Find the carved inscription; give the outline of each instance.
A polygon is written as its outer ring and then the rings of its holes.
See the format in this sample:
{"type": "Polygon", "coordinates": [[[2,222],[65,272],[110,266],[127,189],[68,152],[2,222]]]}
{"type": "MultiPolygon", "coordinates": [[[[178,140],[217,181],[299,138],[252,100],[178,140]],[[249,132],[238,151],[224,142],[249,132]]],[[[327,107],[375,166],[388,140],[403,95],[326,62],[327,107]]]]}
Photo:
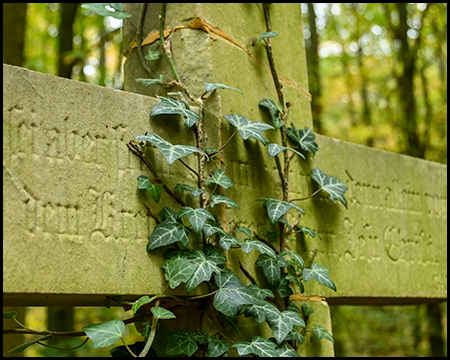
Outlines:
{"type": "Polygon", "coordinates": [[[20,200],[16,205],[17,212],[23,214],[25,230],[31,235],[50,235],[56,239],[61,238],[79,241],[82,236],[121,239],[144,239],[148,237],[151,226],[144,209],[135,210],[124,201],[124,192],[130,193],[129,199],[134,200],[131,195],[135,195],[135,183],[133,179],[138,168],[137,159],[131,157],[124,140],[127,128],[121,124],[116,126],[106,126],[102,131],[73,129],[75,122],[67,116],[62,120],[40,119],[35,110],[16,106],[4,113],[4,172],[20,195],[20,200]]]}

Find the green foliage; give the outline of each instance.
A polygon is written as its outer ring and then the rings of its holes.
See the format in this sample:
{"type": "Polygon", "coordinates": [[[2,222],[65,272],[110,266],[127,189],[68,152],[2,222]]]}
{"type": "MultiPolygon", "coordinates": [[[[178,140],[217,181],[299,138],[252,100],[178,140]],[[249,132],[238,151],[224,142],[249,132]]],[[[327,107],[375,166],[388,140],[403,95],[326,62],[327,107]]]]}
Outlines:
{"type": "Polygon", "coordinates": [[[224,115],[224,118],[231,124],[236,127],[240,136],[245,140],[249,138],[253,138],[261,142],[266,146],[268,142],[261,132],[270,129],[275,129],[269,125],[262,122],[255,122],[248,119],[241,115],[224,115]]]}
{"type": "Polygon", "coordinates": [[[117,19],[122,19],[131,17],[133,15],[123,12],[123,7],[122,3],[95,3],[93,4],[85,4],[81,5],[81,7],[96,13],[102,16],[109,16],[113,17],[117,19]]]}
{"type": "Polygon", "coordinates": [[[86,326],[82,329],[86,334],[94,343],[94,348],[98,348],[110,346],[116,343],[121,337],[125,329],[125,325],[123,321],[116,319],[108,322],[86,326]]]}

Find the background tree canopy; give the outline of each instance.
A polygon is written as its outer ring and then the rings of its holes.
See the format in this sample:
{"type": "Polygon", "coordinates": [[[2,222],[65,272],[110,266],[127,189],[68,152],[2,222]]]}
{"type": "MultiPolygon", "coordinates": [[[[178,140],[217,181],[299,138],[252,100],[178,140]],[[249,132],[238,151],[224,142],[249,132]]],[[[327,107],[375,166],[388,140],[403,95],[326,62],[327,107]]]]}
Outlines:
{"type": "MultiPolygon", "coordinates": [[[[367,3],[303,3],[304,31],[315,132],[356,143],[445,163],[447,162],[447,5],[438,3],[367,3]]],[[[29,3],[25,4],[3,4],[3,61],[33,70],[118,89],[122,88],[123,47],[121,27],[122,21],[103,17],[82,8],[80,4],[52,3],[29,3]]],[[[337,356],[386,356],[445,355],[446,338],[446,304],[400,307],[368,308],[335,307],[332,311],[333,327],[335,334],[337,356]]],[[[77,321],[85,322],[90,315],[83,310],[83,318],[76,314],[77,321]]]]}

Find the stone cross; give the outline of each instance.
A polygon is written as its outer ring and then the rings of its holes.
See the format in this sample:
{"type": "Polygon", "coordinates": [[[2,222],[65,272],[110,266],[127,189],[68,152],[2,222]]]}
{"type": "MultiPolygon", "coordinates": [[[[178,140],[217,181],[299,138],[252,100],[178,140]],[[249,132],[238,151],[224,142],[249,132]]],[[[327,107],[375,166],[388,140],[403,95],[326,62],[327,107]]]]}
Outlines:
{"type": "MultiPolygon", "coordinates": [[[[136,30],[124,23],[124,50],[128,53],[125,68],[125,91],[119,91],[47,75],[3,64],[3,300],[5,306],[100,306],[106,295],[122,295],[124,299],[135,300],[142,295],[163,293],[166,285],[161,267],[163,250],[145,251],[155,221],[147,215],[143,202],[155,207],[177,205],[165,194],[157,205],[144,192],[137,189],[137,176],[151,176],[145,166],[126,146],[136,135],[151,131],[172,142],[193,145],[193,138],[177,116],[150,117],[150,111],[160,101],[153,96],[177,90],[157,85],[146,87],[134,79],[150,77],[140,65],[136,47],[132,43],[136,30]]],[[[317,323],[332,331],[328,305],[359,304],[387,305],[445,301],[447,294],[447,167],[441,164],[370,148],[323,136],[316,136],[319,150],[314,158],[293,160],[290,170],[290,198],[305,197],[314,191],[310,176],[312,169],[317,167],[341,180],[347,187],[348,208],[319,196],[301,203],[306,213],[300,221],[322,236],[313,238],[299,235],[288,240],[287,246],[308,260],[314,247],[319,250],[315,260],[331,269],[330,275],[337,287],[337,293],[311,281],[306,283],[306,294],[323,296],[327,300],[312,304],[317,314],[317,323]]],[[[261,4],[168,4],[165,24],[170,32],[172,56],[183,81],[196,96],[202,95],[204,82],[220,83],[242,90],[243,95],[233,91],[218,91],[207,100],[206,115],[208,146],[215,147],[226,140],[234,130],[222,121],[220,116],[235,113],[256,121],[270,121],[258,107],[258,102],[266,97],[278,102],[264,46],[251,47],[251,40],[267,30],[261,4]]],[[[237,221],[253,230],[266,225],[264,210],[256,199],[263,197],[280,197],[280,182],[275,164],[261,144],[235,137],[226,149],[223,169],[237,185],[225,194],[239,203],[241,210],[227,210],[226,221],[230,229],[237,221]]],[[[270,9],[272,29],[280,34],[272,40],[275,61],[286,100],[292,103],[288,118],[297,128],[312,127],[300,4],[271,4],[270,9]]],[[[172,189],[181,175],[193,182],[179,163],[168,166],[157,151],[148,155],[172,189]]],[[[299,349],[302,355],[334,355],[331,342],[311,338],[311,344],[299,349]]],[[[160,4],[149,4],[145,16],[143,37],[159,27],[160,4]]],[[[161,48],[161,59],[151,63],[156,77],[163,73],[170,82],[172,74],[161,48]]],[[[235,253],[254,276],[258,276],[254,264],[257,254],[254,250],[248,257],[235,253]]],[[[132,4],[125,8],[137,23],[142,4],[132,4]]],[[[279,142],[279,134],[266,132],[269,141],[279,142]]],[[[183,290],[168,290],[175,295],[184,295],[183,290]]],[[[201,287],[191,294],[201,294],[205,289],[201,287]]],[[[245,328],[251,333],[254,322],[245,328]]]]}

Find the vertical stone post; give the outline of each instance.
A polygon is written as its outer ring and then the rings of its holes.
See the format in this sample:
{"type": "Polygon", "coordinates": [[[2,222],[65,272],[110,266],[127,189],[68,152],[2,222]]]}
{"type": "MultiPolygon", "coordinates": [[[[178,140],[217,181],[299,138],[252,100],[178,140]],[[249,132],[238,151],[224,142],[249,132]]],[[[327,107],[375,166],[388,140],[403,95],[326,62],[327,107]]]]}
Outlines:
{"type": "MultiPolygon", "coordinates": [[[[205,103],[205,126],[208,136],[207,147],[217,147],[225,142],[235,130],[229,124],[221,121],[221,116],[229,114],[240,114],[254,121],[270,121],[257,104],[263,99],[268,97],[277,103],[278,99],[265,48],[262,42],[252,47],[252,39],[258,39],[261,33],[266,31],[266,23],[262,4],[220,4],[168,3],[165,15],[165,30],[169,30],[171,54],[181,80],[197,99],[205,91],[203,82],[220,83],[243,91],[243,96],[236,91],[218,90],[205,103]]],[[[269,8],[272,31],[280,32],[272,41],[276,69],[282,83],[285,100],[291,103],[288,121],[294,123],[297,128],[312,127],[310,100],[308,89],[301,8],[300,4],[271,4],[269,8]]],[[[281,183],[273,159],[269,159],[266,149],[255,142],[235,140],[226,148],[224,170],[236,184],[226,195],[239,201],[240,211],[238,215],[228,212],[227,224],[231,228],[236,222],[257,228],[266,217],[261,205],[254,202],[258,197],[282,197],[281,183]]],[[[156,33],[155,41],[143,47],[143,53],[147,56],[149,47],[154,51],[160,51],[160,58],[149,63],[152,73],[150,76],[141,64],[136,46],[132,44],[136,34],[135,28],[125,20],[124,25],[124,51],[127,57],[124,70],[124,90],[152,96],[165,95],[169,92],[179,92],[178,88],[159,85],[145,86],[136,78],[157,78],[164,73],[164,83],[175,79],[159,39],[160,16],[162,9],[161,3],[150,3],[142,14],[143,4],[125,4],[125,11],[134,15],[131,20],[139,27],[139,18],[144,18],[142,36],[144,40],[151,31],[156,33]]],[[[307,335],[305,344],[299,347],[302,355],[334,355],[332,344],[307,335]]],[[[315,322],[322,324],[331,332],[328,304],[310,304],[316,311],[315,322]]],[[[273,336],[269,328],[255,327],[255,322],[247,318],[246,324],[241,324],[247,333],[244,340],[250,340],[254,335],[273,336]]],[[[243,262],[254,275],[256,254],[244,255],[243,262]]],[[[270,142],[280,142],[279,132],[266,135],[270,142]]],[[[175,124],[165,124],[173,129],[172,136],[179,133],[175,124]]],[[[232,266],[239,268],[238,258],[232,266]]],[[[295,251],[295,244],[290,246],[295,251]]]]}

